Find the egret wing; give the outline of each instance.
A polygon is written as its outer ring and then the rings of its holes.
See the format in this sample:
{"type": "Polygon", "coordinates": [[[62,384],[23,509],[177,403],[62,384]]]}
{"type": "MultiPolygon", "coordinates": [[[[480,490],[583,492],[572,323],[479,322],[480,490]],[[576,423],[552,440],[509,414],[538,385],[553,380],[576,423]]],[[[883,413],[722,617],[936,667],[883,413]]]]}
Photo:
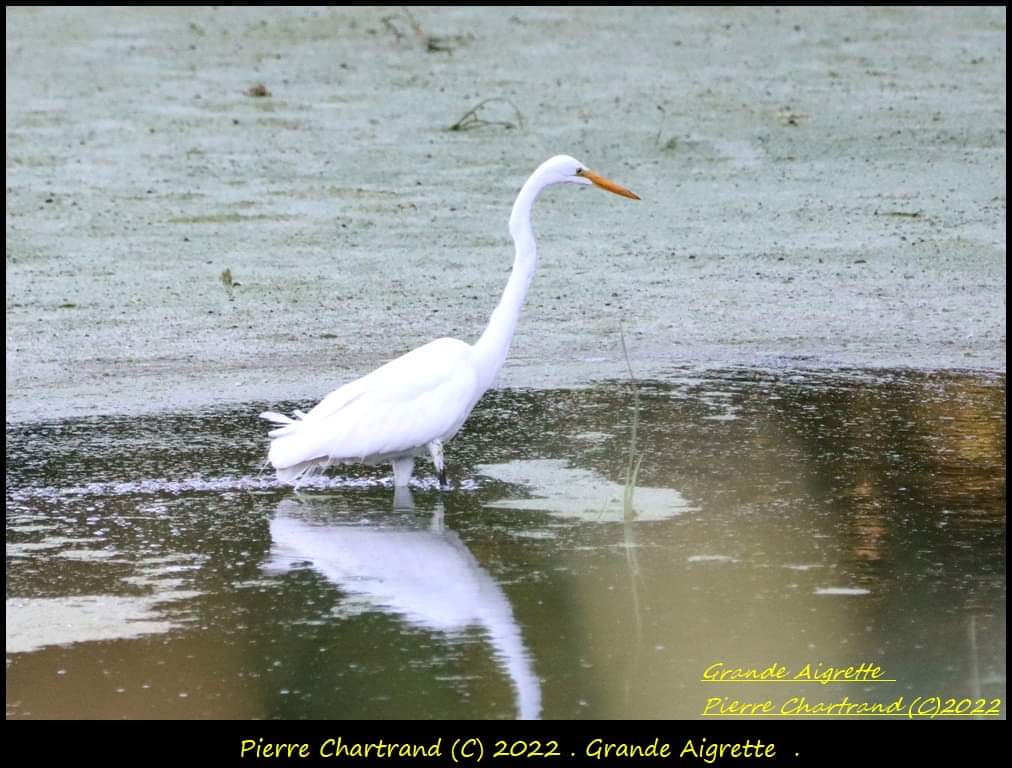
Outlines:
{"type": "Polygon", "coordinates": [[[413,385],[425,389],[427,379],[437,384],[441,372],[457,361],[469,358],[471,347],[465,343],[451,338],[442,338],[419,347],[387,363],[368,374],[344,385],[328,395],[316,406],[303,416],[306,421],[330,416],[364,394],[376,391],[387,391],[393,395],[398,383],[402,383],[406,391],[402,394],[409,395],[413,385]]]}

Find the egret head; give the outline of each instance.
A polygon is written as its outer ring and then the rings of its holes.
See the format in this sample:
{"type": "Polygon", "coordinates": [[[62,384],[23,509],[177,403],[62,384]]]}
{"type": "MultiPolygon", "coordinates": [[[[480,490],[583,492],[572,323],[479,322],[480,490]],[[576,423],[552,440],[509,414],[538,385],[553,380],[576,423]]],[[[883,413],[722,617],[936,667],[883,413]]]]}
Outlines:
{"type": "Polygon", "coordinates": [[[586,165],[567,155],[557,155],[544,162],[538,170],[538,174],[542,174],[546,184],[569,183],[584,185],[594,185],[624,197],[639,200],[638,196],[625,187],[607,179],[589,169],[586,165]]]}

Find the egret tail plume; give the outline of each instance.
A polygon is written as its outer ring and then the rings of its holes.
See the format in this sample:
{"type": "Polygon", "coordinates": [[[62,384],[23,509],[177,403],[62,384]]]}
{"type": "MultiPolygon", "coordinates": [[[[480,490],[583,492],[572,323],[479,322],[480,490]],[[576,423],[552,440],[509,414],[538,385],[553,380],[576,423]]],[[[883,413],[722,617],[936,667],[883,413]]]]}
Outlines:
{"type": "MultiPolygon", "coordinates": [[[[289,424],[294,422],[294,419],[283,414],[271,411],[265,411],[258,415],[262,418],[273,423],[280,424],[289,424]]],[[[297,415],[300,412],[296,412],[297,415]]]]}

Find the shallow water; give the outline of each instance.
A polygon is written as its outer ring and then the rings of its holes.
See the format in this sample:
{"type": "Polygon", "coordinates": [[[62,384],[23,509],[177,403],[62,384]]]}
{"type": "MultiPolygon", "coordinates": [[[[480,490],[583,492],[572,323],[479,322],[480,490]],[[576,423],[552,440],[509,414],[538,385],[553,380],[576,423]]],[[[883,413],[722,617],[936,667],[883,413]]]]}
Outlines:
{"type": "Polygon", "coordinates": [[[574,390],[500,390],[488,394],[448,451],[453,492],[440,494],[424,464],[409,495],[393,493],[386,469],[344,468],[327,481],[293,492],[258,474],[265,450],[260,404],[184,415],[86,419],[7,426],[7,717],[508,718],[700,717],[708,698],[894,701],[898,696],[1005,697],[1005,377],[994,375],[906,372],[809,372],[734,370],[699,376],[673,371],[669,383],[641,383],[637,402],[627,381],[574,390]],[[714,662],[743,667],[878,664],[895,683],[844,685],[718,685],[700,680],[714,662]],[[635,489],[627,496],[627,474],[638,462],[635,489]]]}

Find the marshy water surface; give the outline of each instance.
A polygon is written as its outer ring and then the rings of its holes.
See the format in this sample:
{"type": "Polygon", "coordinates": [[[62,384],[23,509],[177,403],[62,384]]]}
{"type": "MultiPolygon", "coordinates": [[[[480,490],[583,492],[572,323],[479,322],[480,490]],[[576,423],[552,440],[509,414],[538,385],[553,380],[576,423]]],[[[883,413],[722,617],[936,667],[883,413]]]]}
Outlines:
{"type": "Polygon", "coordinates": [[[393,494],[387,469],[339,468],[326,482],[291,491],[259,472],[266,449],[260,404],[186,414],[39,422],[7,426],[7,717],[502,718],[699,717],[709,697],[891,701],[900,696],[1005,697],[1005,376],[955,373],[727,371],[700,375],[674,371],[667,383],[641,382],[637,404],[628,381],[567,390],[500,390],[489,393],[449,449],[453,492],[441,494],[423,464],[410,494],[393,494]],[[845,686],[718,686],[700,679],[716,661],[735,666],[877,663],[895,684],[845,686]],[[634,490],[626,478],[638,463],[634,490]]]}

